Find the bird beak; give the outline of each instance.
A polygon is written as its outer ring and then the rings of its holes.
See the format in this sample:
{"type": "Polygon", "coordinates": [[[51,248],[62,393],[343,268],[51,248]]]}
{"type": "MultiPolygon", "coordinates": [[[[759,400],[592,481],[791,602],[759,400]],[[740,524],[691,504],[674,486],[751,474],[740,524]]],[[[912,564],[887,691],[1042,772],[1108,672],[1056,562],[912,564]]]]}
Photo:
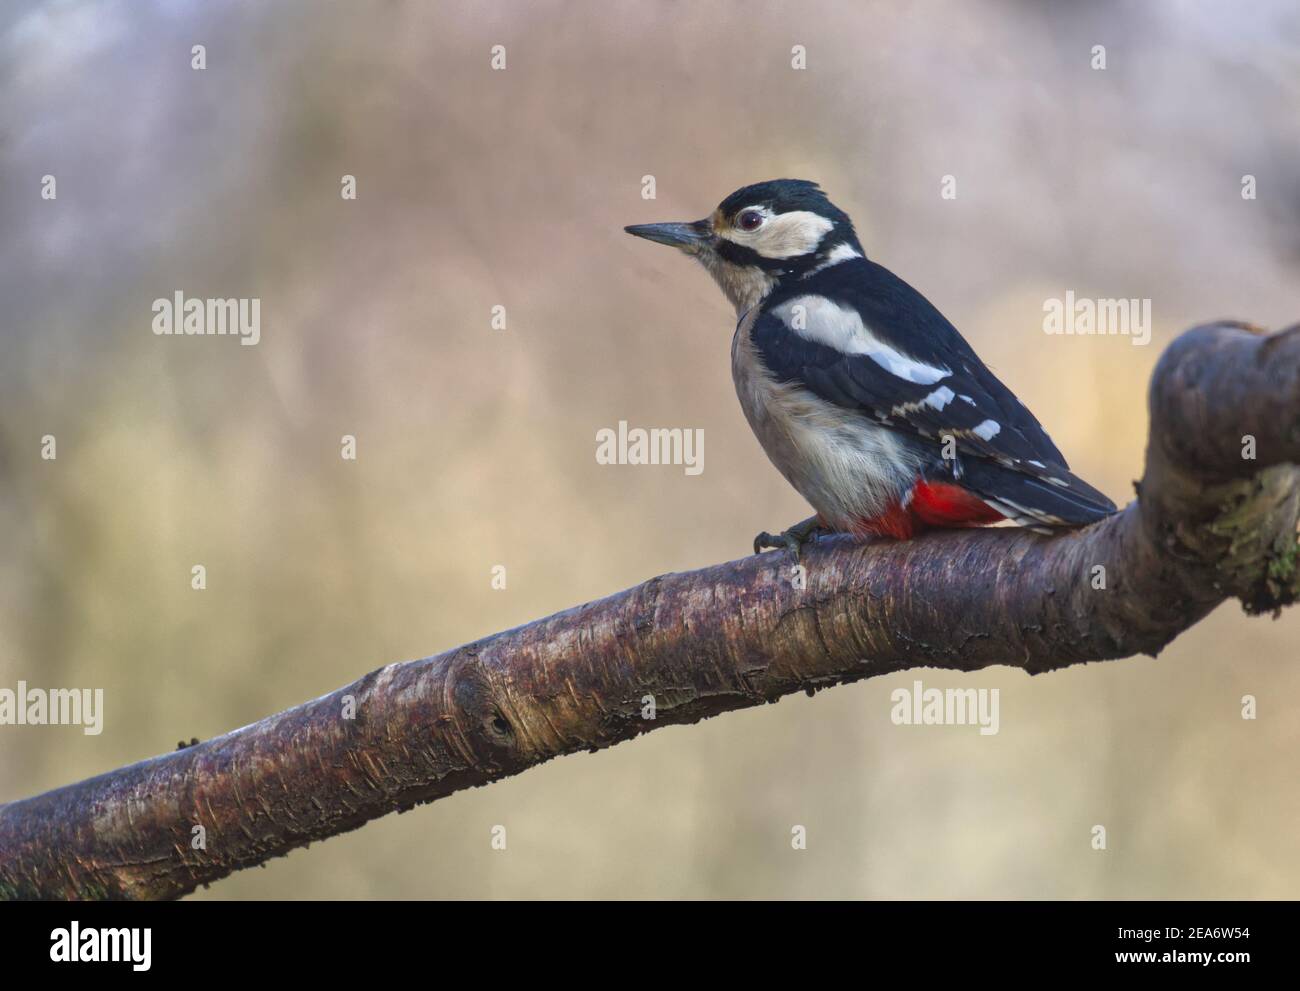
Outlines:
{"type": "Polygon", "coordinates": [[[675,222],[632,225],[624,228],[627,233],[666,245],[673,246],[690,253],[698,252],[712,240],[712,226],[708,219],[689,223],[675,222]]]}

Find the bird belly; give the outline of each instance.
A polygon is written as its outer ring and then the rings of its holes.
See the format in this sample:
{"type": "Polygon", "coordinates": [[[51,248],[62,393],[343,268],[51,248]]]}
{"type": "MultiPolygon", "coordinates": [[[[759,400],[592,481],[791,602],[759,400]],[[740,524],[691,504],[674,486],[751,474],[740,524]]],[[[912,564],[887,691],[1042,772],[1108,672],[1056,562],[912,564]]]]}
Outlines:
{"type": "Polygon", "coordinates": [[[748,336],[752,315],[743,320],[733,342],[733,377],[742,409],[766,454],[779,471],[831,527],[840,531],[908,536],[902,525],[908,494],[920,476],[923,453],[900,435],[856,412],[824,401],[797,383],[777,381],[761,362],[748,336]]]}

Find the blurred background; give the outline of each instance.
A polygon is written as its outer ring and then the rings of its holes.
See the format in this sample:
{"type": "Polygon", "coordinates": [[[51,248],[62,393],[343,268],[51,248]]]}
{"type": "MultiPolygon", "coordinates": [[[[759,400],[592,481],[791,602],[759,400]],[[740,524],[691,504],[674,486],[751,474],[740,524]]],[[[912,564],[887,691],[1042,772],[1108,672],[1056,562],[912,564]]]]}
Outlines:
{"type": "MultiPolygon", "coordinates": [[[[105,728],[0,726],[0,801],[14,800],[252,722],[397,660],[419,657],[670,572],[744,556],[754,535],[808,515],[748,431],[729,380],[733,315],[708,276],[672,251],[624,235],[623,224],[704,216],[736,186],[779,176],[814,178],[854,217],[867,252],[928,295],[1037,414],[1079,473],[1125,504],[1142,469],[1147,377],[1162,348],[1188,325],[1229,316],[1276,328],[1300,320],[1300,14],[1292,3],[1135,3],[419,2],[50,2],[0,7],[0,687],[103,687],[105,728]],[[261,342],[153,335],[151,303],[180,290],[193,297],[261,297],[261,342]],[[1154,340],[1043,335],[1043,301],[1065,294],[1152,299],[1154,340]],[[618,424],[705,430],[705,470],[596,464],[595,431],[618,424]],[[357,461],[340,458],[341,435],[357,437],[357,461]],[[357,200],[340,198],[342,175],[357,176],[357,200]],[[57,177],[57,200],[40,198],[44,174],[57,177]],[[194,564],[206,566],[207,590],[190,588],[194,564]],[[506,46],[506,70],[491,70],[492,46],[506,46]],[[40,458],[45,434],[57,437],[57,460],[40,458]],[[957,199],[940,198],[942,176],[956,177],[957,199]],[[207,69],[191,69],[192,46],[205,45],[207,69]],[[1245,174],[1256,176],[1258,199],[1241,198],[1245,174]],[[507,329],[491,328],[492,307],[506,307],[507,329]]],[[[1089,665],[1031,679],[1018,671],[910,672],[652,734],[606,752],[568,757],[239,873],[195,897],[1278,898],[1300,896],[1299,609],[1270,622],[1226,605],[1155,658],[1089,665]],[[928,686],[1000,688],[1002,731],[892,725],[890,692],[919,678],[928,686]],[[790,825],[807,826],[808,850],[790,850],[790,825]],[[508,826],[509,850],[490,849],[493,825],[508,826]],[[1241,719],[1242,695],[1257,696],[1259,719],[1241,719]],[[1092,825],[1107,826],[1108,850],[1091,849],[1092,825]]]]}

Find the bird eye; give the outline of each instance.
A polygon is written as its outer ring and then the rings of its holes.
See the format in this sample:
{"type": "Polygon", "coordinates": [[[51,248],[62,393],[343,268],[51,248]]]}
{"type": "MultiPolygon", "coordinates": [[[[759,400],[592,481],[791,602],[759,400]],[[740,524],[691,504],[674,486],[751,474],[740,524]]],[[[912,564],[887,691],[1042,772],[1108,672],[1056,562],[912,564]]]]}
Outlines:
{"type": "Polygon", "coordinates": [[[762,214],[758,210],[751,210],[742,211],[737,218],[737,225],[742,231],[752,232],[762,225],[764,219],[762,214]]]}

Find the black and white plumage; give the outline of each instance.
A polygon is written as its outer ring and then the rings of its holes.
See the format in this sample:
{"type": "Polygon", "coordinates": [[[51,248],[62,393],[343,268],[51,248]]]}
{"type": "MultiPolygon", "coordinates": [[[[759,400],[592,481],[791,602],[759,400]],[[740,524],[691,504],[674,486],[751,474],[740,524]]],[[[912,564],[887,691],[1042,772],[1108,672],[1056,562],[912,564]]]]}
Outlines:
{"type": "Polygon", "coordinates": [[[698,257],[735,305],[739,319],[733,343],[733,378],[747,419],[774,464],[818,512],[819,523],[835,530],[906,537],[925,527],[978,525],[1004,518],[1037,529],[1087,524],[1115,511],[1112,501],[1070,472],[1066,461],[1033,415],[986,367],[952,324],[917,290],[865,256],[850,221],[815,184],[799,180],[778,180],[737,190],[706,221],[627,228],[631,233],[672,244],[698,257]]]}

